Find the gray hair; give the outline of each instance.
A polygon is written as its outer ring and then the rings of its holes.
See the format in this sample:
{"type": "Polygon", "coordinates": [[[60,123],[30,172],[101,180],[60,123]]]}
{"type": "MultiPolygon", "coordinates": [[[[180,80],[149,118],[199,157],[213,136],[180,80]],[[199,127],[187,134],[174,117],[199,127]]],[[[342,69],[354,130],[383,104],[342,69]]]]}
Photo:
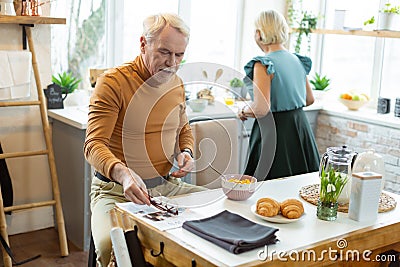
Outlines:
{"type": "Polygon", "coordinates": [[[266,45],[271,44],[280,44],[284,43],[288,40],[289,32],[289,27],[283,15],[275,10],[269,10],[261,12],[255,21],[255,25],[256,29],[260,31],[261,43],[266,45]]]}
{"type": "Polygon", "coordinates": [[[190,32],[189,27],[185,23],[178,15],[170,13],[161,13],[159,14],[150,16],[146,18],[143,22],[143,36],[147,39],[151,39],[158,36],[158,35],[166,26],[170,26],[176,29],[181,33],[189,40],[190,32]]]}

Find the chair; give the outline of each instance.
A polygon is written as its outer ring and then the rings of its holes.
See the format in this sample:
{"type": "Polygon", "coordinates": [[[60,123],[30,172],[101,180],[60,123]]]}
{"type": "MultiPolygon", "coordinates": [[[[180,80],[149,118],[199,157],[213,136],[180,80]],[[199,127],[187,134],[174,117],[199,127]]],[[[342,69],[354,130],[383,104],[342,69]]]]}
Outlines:
{"type": "Polygon", "coordinates": [[[94,244],[93,235],[91,234],[90,244],[89,251],[88,263],[88,267],[96,267],[96,257],[97,257],[94,244]]]}
{"type": "Polygon", "coordinates": [[[221,187],[220,178],[219,180],[220,173],[238,173],[239,169],[238,150],[238,126],[239,128],[238,119],[232,118],[228,119],[208,120],[192,122],[191,125],[195,141],[194,157],[195,161],[195,172],[191,175],[193,184],[204,186],[211,189],[221,187]]]}

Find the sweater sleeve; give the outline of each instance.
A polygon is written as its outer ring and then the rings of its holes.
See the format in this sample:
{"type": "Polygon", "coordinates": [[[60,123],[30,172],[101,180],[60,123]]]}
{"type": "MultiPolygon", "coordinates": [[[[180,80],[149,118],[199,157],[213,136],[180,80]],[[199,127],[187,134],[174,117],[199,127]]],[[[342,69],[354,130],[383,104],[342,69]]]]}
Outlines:
{"type": "Polygon", "coordinates": [[[86,132],[86,137],[84,145],[84,154],[86,159],[94,168],[107,177],[110,177],[110,172],[113,166],[118,163],[123,163],[110,150],[110,139],[113,133],[118,117],[120,101],[120,96],[117,89],[119,85],[117,81],[107,76],[98,77],[95,90],[91,98],[89,107],[88,122],[86,132]]]}
{"type": "Polygon", "coordinates": [[[179,135],[179,147],[180,151],[181,151],[186,148],[190,149],[193,153],[194,151],[194,139],[192,134],[192,130],[189,124],[187,116],[186,109],[185,97],[183,94],[182,107],[180,115],[180,119],[181,125],[179,135]]]}

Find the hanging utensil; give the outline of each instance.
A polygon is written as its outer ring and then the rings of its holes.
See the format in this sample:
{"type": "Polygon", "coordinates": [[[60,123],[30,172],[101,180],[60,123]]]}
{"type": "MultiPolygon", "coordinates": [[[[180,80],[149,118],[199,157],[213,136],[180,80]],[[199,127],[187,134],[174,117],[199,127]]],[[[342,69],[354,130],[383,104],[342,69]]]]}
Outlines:
{"type": "MultiPolygon", "coordinates": [[[[217,68],[216,74],[214,80],[214,84],[216,83],[218,79],[222,76],[223,72],[223,69],[219,68],[218,70],[217,68]]],[[[210,88],[210,91],[213,87],[212,85],[210,88]]]]}
{"type": "Polygon", "coordinates": [[[208,75],[206,71],[204,69],[202,72],[204,78],[207,79],[208,79],[208,75]]]}
{"type": "Polygon", "coordinates": [[[218,79],[222,76],[223,72],[223,68],[222,70],[221,68],[217,70],[216,73],[214,81],[214,83],[216,83],[218,79]]]}

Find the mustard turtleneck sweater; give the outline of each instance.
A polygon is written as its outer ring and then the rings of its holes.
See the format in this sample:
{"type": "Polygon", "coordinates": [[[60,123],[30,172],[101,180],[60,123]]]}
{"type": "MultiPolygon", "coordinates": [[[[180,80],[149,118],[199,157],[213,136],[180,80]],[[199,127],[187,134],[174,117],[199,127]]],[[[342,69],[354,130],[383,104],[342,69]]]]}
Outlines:
{"type": "Polygon", "coordinates": [[[108,71],[97,79],[96,86],[90,101],[89,113],[84,150],[85,158],[94,168],[105,176],[110,178],[110,171],[116,163],[121,162],[133,170],[144,179],[166,175],[171,168],[174,158],[178,152],[185,148],[193,149],[193,136],[187,120],[184,89],[181,79],[176,75],[167,83],[157,87],[151,87],[145,81],[150,78],[150,74],[145,65],[140,55],[134,61],[108,71]]]}

